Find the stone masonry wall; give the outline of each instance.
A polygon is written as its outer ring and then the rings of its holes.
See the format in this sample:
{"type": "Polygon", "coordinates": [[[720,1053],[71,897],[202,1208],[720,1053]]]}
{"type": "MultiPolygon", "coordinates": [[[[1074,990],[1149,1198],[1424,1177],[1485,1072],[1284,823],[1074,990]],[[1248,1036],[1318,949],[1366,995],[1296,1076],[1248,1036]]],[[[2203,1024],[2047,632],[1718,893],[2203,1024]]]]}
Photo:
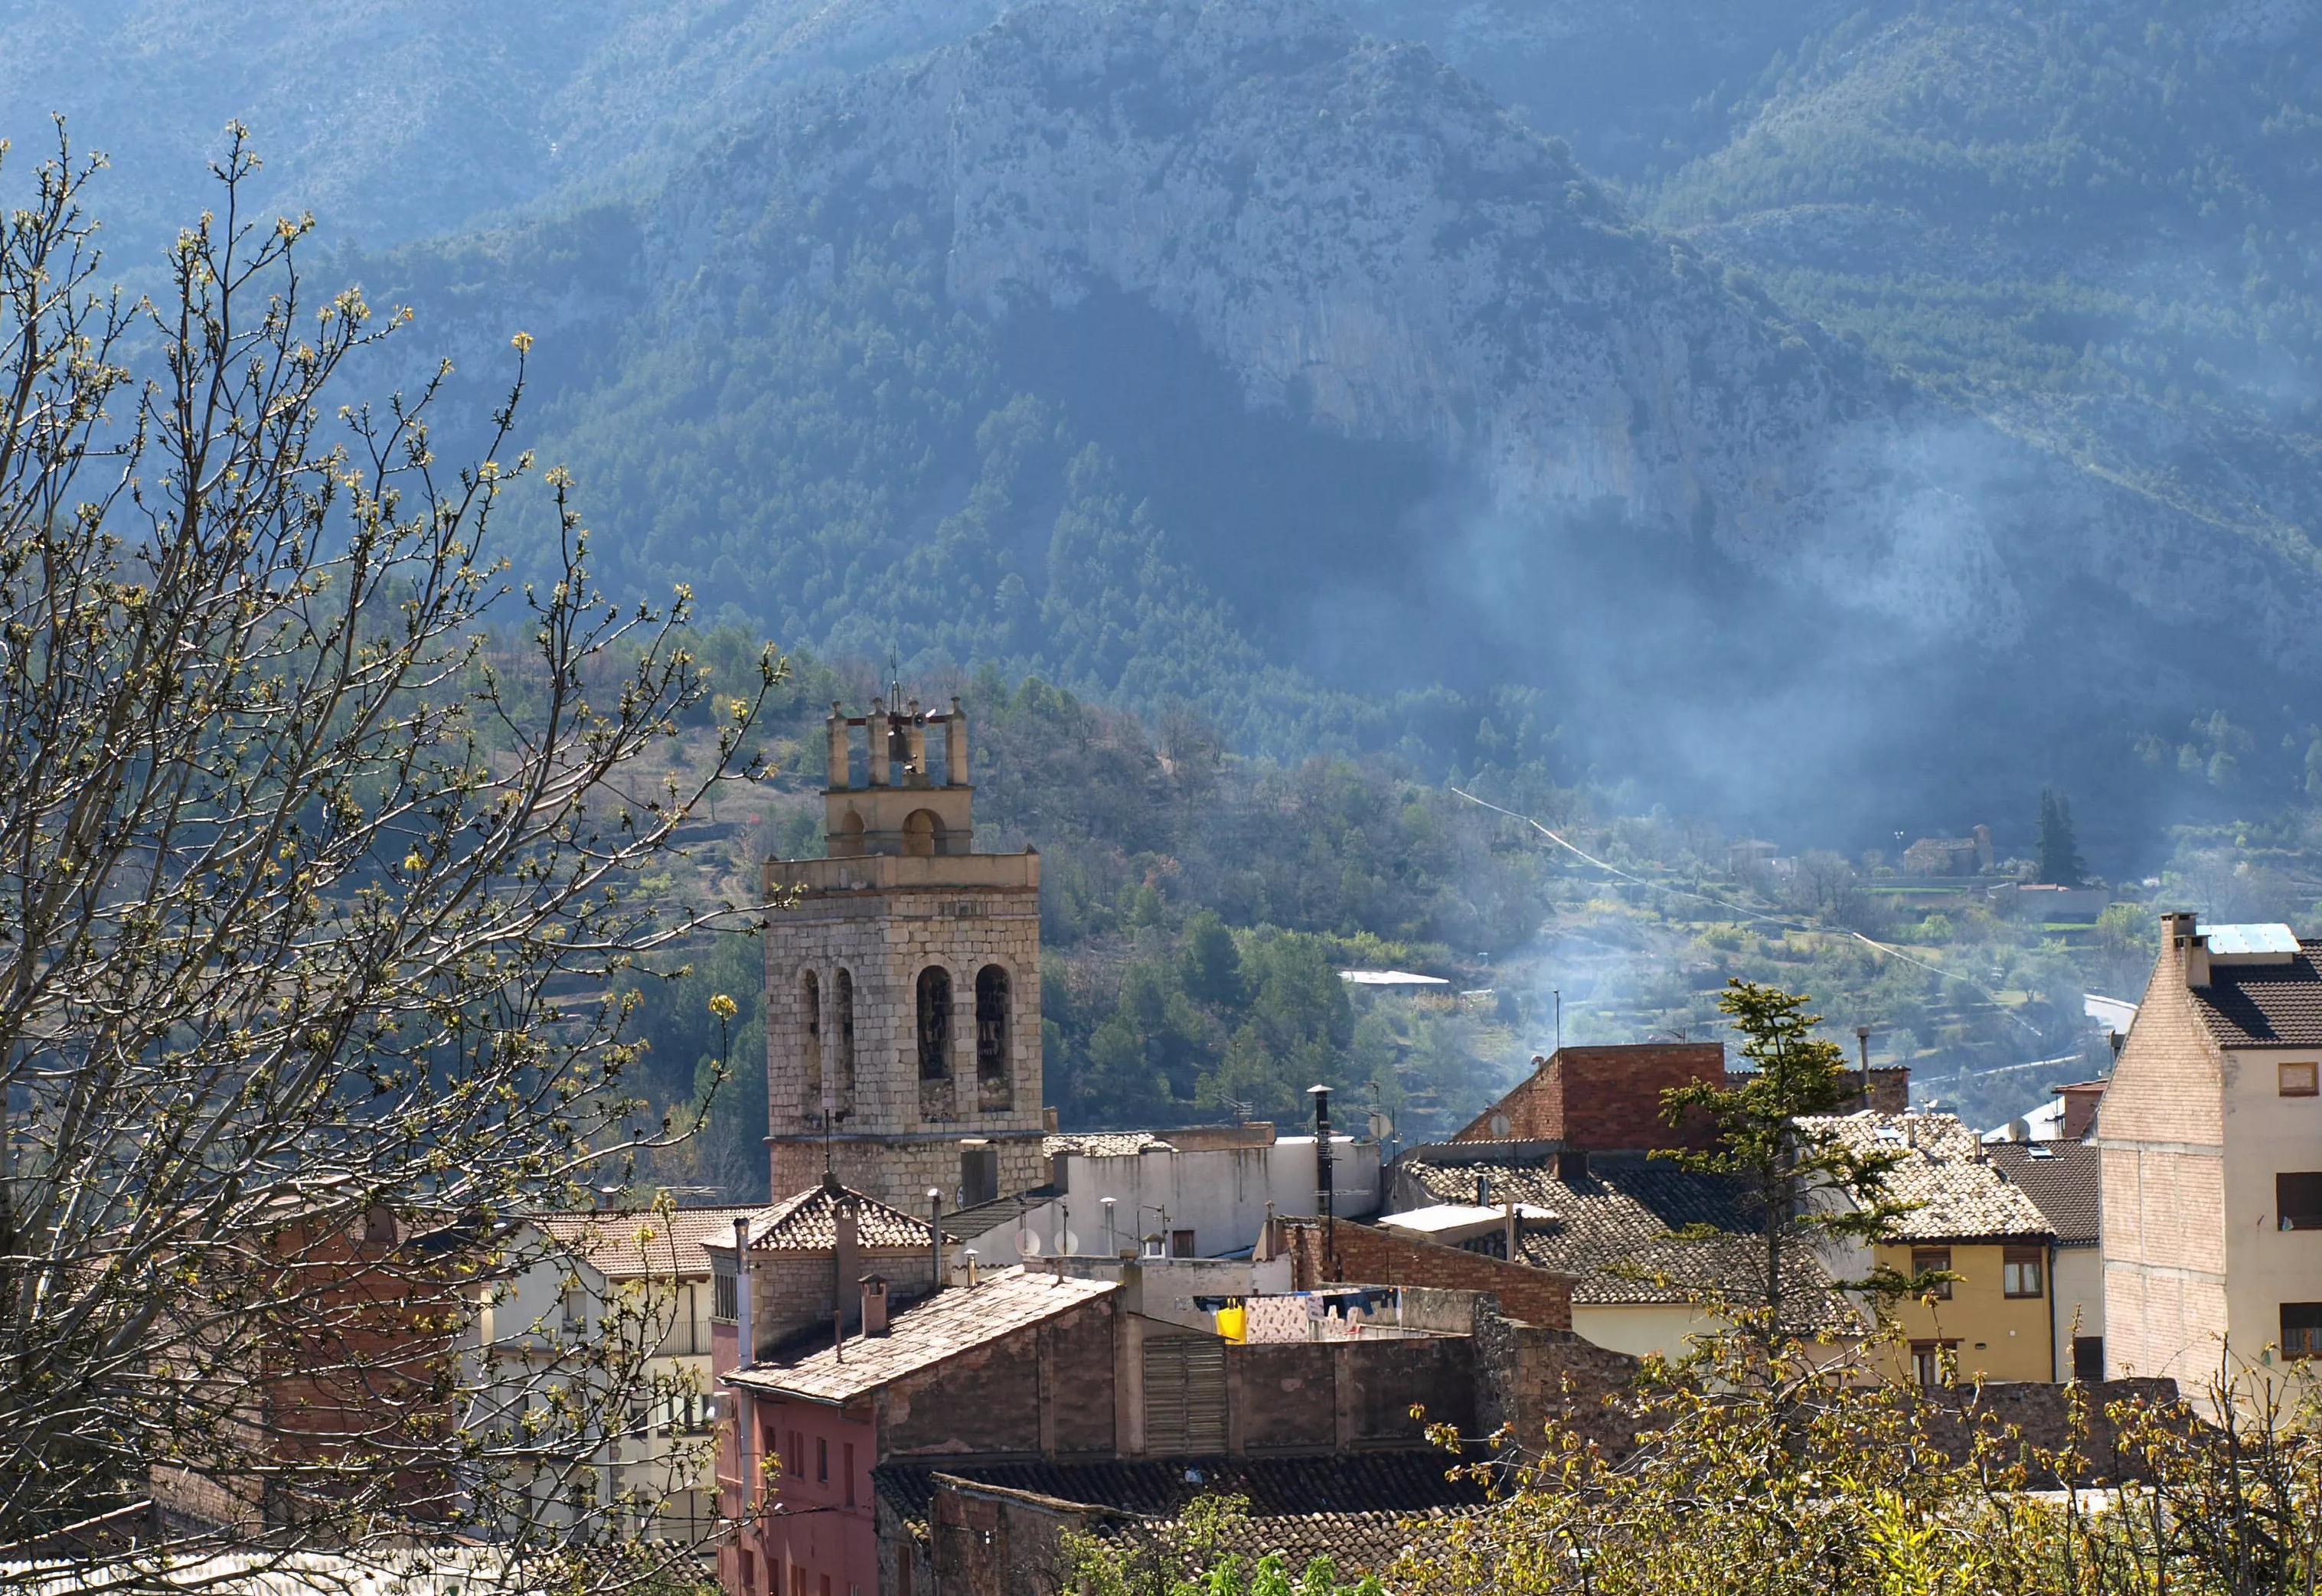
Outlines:
{"type": "Polygon", "coordinates": [[[848,1186],[917,1213],[930,1186],[951,1197],[960,1180],[958,1141],[990,1136],[1001,1149],[1001,1190],[1021,1190],[1045,1179],[1038,1140],[1043,1128],[1038,893],[1022,889],[964,884],[905,889],[809,891],[795,907],[772,914],[767,936],[767,1070],[773,1193],[778,1197],[815,1183],[823,1172],[823,1109],[837,1115],[830,1151],[833,1169],[848,1186]],[[918,982],[930,965],[943,966],[952,978],[948,1080],[921,1081],[918,1053],[918,982]],[[1008,1070],[997,1085],[978,1082],[975,979],[988,964],[1009,975],[1008,1070]],[[820,1010],[818,1037],[809,1031],[805,974],[813,971],[820,1010]],[[852,989],[852,1074],[846,1072],[847,1027],[841,1006],[841,971],[852,989]]]}

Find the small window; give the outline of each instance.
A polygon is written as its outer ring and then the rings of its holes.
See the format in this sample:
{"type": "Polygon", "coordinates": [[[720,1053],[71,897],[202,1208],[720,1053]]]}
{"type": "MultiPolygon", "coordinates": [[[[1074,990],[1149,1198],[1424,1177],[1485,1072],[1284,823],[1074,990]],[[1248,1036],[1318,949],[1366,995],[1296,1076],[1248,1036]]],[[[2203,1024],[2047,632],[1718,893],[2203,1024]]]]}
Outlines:
{"type": "Polygon", "coordinates": [[[730,1270],[721,1268],[714,1275],[712,1319],[731,1324],[738,1319],[738,1297],[736,1274],[730,1270]]]}
{"type": "Polygon", "coordinates": [[[2098,1382],[2104,1379],[2104,1349],[2103,1336],[2083,1336],[2073,1337],[2071,1352],[2074,1380],[2086,1382],[2098,1382]]]}
{"type": "Polygon", "coordinates": [[[1195,1232],[1191,1229],[1176,1229],[1172,1231],[1170,1241],[1170,1256],[1177,1258],[1193,1258],[1197,1256],[1195,1243],[1195,1232]]]}
{"type": "Polygon", "coordinates": [[[2044,1249],[2027,1246],[2009,1246],[2005,1249],[2003,1262],[2004,1294],[2010,1298],[2040,1298],[2044,1294],[2044,1249]]]}
{"type": "Polygon", "coordinates": [[[2278,1095],[2284,1097],[2307,1097],[2317,1095],[2317,1064],[2312,1062],[2282,1062],[2278,1065],[2278,1095]]]}
{"type": "Polygon", "coordinates": [[[818,1437],[816,1441],[816,1476],[818,1483],[827,1483],[829,1473],[828,1444],[826,1438],[818,1437]]]}
{"type": "Polygon", "coordinates": [[[2280,1306],[2281,1347],[2287,1357],[2304,1359],[2322,1354],[2322,1302],[2284,1303],[2280,1306]]]}
{"type": "Polygon", "coordinates": [[[1945,1350],[1956,1347],[1956,1342],[1914,1341],[1910,1346],[1914,1381],[1924,1390],[1935,1390],[1945,1382],[1945,1350]]]}
{"type": "MultiPolygon", "coordinates": [[[[1914,1276],[1952,1272],[1951,1252],[1946,1248],[1915,1248],[1912,1253],[1911,1269],[1914,1276]]],[[[1949,1300],[1952,1295],[1952,1281],[1943,1281],[1933,1284],[1931,1289],[1933,1295],[1939,1300],[1949,1300]]]]}
{"type": "Polygon", "coordinates": [[[2322,1229],[2322,1172],[2283,1172],[2276,1175],[2278,1227],[2282,1230],[2322,1229]]]}

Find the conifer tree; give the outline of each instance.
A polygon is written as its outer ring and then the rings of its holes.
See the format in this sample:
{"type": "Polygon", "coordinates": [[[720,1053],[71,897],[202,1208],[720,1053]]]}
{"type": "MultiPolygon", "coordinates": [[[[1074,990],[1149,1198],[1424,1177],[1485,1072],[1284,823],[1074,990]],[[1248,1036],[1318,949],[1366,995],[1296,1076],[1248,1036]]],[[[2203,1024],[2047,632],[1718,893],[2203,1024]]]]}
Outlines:
{"type": "Polygon", "coordinates": [[[2077,851],[2068,797],[2045,787],[2041,793],[2036,850],[2036,879],[2041,883],[2078,888],[2085,883],[2086,866],[2077,851]]]}

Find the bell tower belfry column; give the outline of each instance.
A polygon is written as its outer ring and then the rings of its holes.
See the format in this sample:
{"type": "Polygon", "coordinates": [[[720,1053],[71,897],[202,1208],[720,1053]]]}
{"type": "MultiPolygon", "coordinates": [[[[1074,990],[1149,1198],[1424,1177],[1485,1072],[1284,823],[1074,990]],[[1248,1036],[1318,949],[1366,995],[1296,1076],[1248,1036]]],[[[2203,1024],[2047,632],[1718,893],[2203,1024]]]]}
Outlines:
{"type": "Polygon", "coordinates": [[[974,853],[967,719],[956,698],[946,712],[929,713],[895,689],[866,715],[850,716],[836,703],[827,724],[826,858],[765,862],[767,894],[795,896],[768,918],[765,1001],[772,1192],[776,1199],[819,1182],[826,1167],[848,1187],[915,1212],[935,1187],[951,1208],[1037,1186],[1046,1180],[1039,986],[1038,854],[974,853]],[[939,781],[928,734],[941,728],[939,781]]]}

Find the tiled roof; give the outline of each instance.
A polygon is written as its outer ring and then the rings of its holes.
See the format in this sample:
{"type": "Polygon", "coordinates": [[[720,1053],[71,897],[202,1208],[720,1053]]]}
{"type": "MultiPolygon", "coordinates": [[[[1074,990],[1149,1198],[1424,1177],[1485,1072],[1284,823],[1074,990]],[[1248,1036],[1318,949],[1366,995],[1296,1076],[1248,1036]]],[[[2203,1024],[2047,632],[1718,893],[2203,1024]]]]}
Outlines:
{"type": "Polygon", "coordinates": [[[1162,1139],[1147,1131],[1053,1134],[1044,1137],[1044,1153],[1051,1158],[1060,1153],[1092,1157],[1132,1155],[1162,1139]]]}
{"type": "Polygon", "coordinates": [[[2100,1240],[2100,1149],[2094,1145],[2060,1142],[1985,1144],[1994,1168],[2025,1192],[2038,1206],[2061,1245],[2093,1245],[2100,1240]]]}
{"type": "Polygon", "coordinates": [[[946,1289],[894,1315],[887,1336],[851,1339],[843,1349],[825,1347],[786,1365],[759,1363],[727,1377],[751,1389],[830,1402],[845,1401],[1119,1290],[1119,1281],[1074,1278],[1016,1267],[985,1273],[977,1287],[946,1289]]]}
{"type": "Polygon", "coordinates": [[[724,1241],[729,1248],[736,1219],[758,1213],[757,1206],[681,1207],[668,1211],[558,1213],[543,1216],[535,1221],[542,1230],[567,1246],[610,1279],[705,1276],[711,1272],[711,1263],[701,1244],[724,1241]]]}
{"type": "Polygon", "coordinates": [[[1344,1576],[1382,1570],[1413,1538],[1412,1525],[1476,1511],[1487,1501],[1484,1490],[1470,1479],[1446,1477],[1458,1460],[1427,1450],[1294,1458],[1209,1457],[1065,1464],[1044,1463],[928,1466],[887,1464],[873,1471],[874,1487],[888,1508],[909,1523],[926,1519],[937,1474],[1119,1511],[1129,1518],[1123,1528],[1143,1528],[1180,1516],[1193,1499],[1208,1492],[1248,1497],[1249,1518],[1224,1547],[1249,1557],[1281,1551],[1294,1573],[1314,1555],[1330,1555],[1344,1576]]]}
{"type": "Polygon", "coordinates": [[[2217,1044],[2227,1047],[2322,1047],[2322,941],[2301,940],[2299,952],[2289,962],[2271,964],[2213,963],[2209,986],[2192,989],[2195,1007],[2217,1044]]]}
{"type": "Polygon", "coordinates": [[[1898,1154],[1901,1161],[1886,1177],[1885,1189],[1891,1197],[1920,1205],[1900,1218],[1896,1229],[1901,1240],[1969,1241],[2048,1236],[2052,1229],[2044,1213],[2022,1188],[2005,1179],[1987,1156],[1989,1150],[1977,1133],[1951,1114],[1898,1116],[1866,1111],[1847,1116],[1803,1118],[1801,1126],[1833,1131],[1856,1150],[1898,1154]]]}
{"type": "MultiPolygon", "coordinates": [[[[1556,1224],[1530,1226],[1518,1245],[1522,1262],[1572,1275],[1576,1307],[1684,1302],[1706,1292],[1743,1303],[1761,1295],[1763,1245],[1749,1201],[1736,1183],[1634,1154],[1595,1154],[1586,1174],[1559,1175],[1550,1152],[1513,1150],[1503,1157],[1439,1164],[1410,1158],[1399,1165],[1440,1202],[1472,1201],[1478,1175],[1490,1177],[1489,1200],[1537,1205],[1559,1216],[1556,1224]],[[1705,1239],[1680,1239],[1671,1233],[1698,1226],[1726,1234],[1705,1239]]],[[[1834,1288],[1826,1268],[1802,1246],[1786,1254],[1785,1296],[1797,1308],[1799,1328],[1854,1327],[1859,1318],[1834,1288]]]]}
{"type": "Polygon", "coordinates": [[[857,1206],[857,1242],[864,1248],[928,1248],[932,1245],[929,1222],[861,1194],[818,1185],[754,1212],[750,1231],[752,1253],[789,1251],[827,1253],[836,1247],[836,1207],[841,1199],[850,1199],[857,1206]]]}

